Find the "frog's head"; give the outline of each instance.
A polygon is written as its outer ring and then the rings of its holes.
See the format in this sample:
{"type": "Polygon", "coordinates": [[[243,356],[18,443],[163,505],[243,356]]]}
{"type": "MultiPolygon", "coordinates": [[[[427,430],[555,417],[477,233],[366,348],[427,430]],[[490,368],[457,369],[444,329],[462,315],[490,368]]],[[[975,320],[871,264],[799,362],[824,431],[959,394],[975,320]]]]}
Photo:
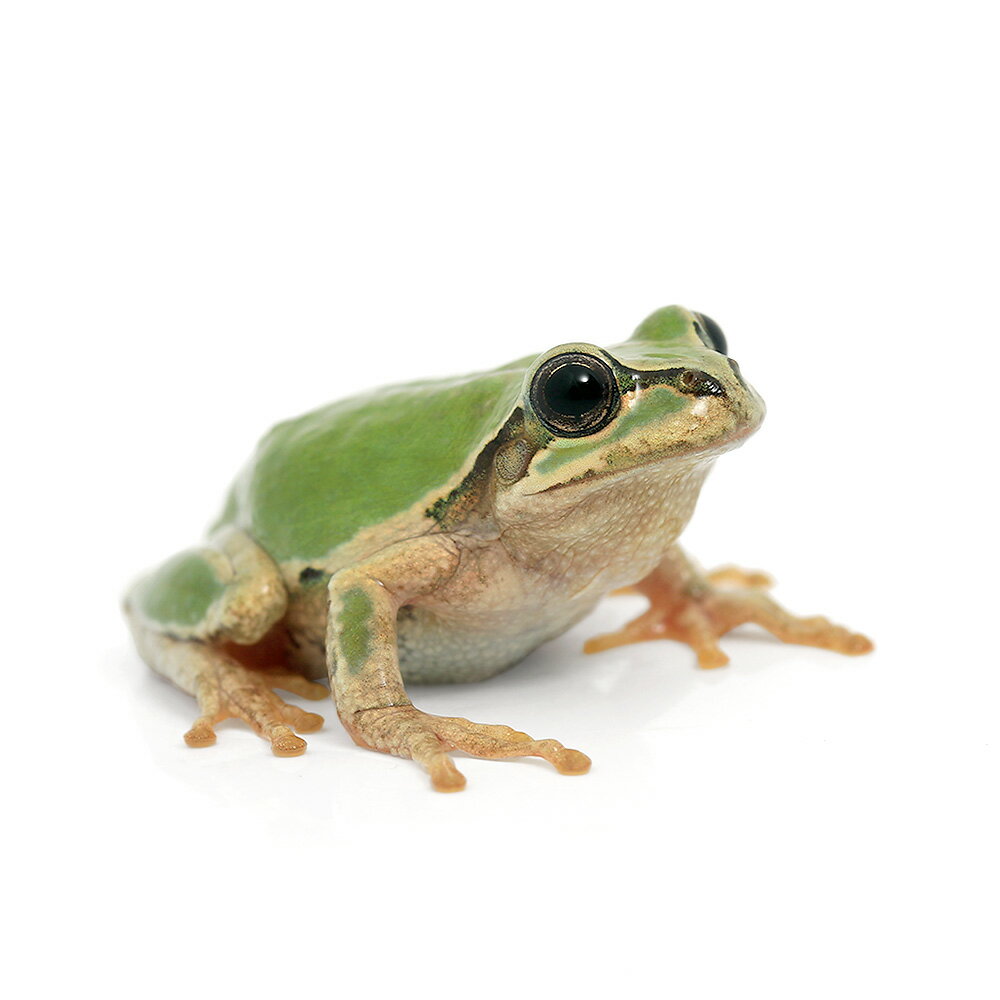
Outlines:
{"type": "Polygon", "coordinates": [[[742,377],[736,362],[729,358],[725,339],[719,326],[707,316],[672,305],[650,315],[625,343],[606,349],[583,343],[567,343],[545,353],[527,369],[521,397],[523,433],[499,449],[495,462],[497,500],[506,511],[527,510],[527,499],[561,492],[568,503],[589,492],[611,486],[638,470],[673,472],[706,465],[719,454],[736,446],[759,426],[764,413],[763,401],[742,377]]]}

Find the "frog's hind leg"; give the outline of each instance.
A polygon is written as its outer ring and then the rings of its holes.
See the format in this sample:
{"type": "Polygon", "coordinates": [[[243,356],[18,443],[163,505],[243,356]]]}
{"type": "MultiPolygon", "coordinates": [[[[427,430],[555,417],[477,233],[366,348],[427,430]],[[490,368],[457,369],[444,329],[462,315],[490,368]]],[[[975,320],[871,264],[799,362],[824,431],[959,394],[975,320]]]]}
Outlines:
{"type": "Polygon", "coordinates": [[[328,691],[321,685],[312,683],[300,676],[258,670],[245,666],[215,646],[193,640],[178,640],[148,631],[137,637],[140,652],[153,669],[196,698],[199,715],[184,738],[189,747],[203,747],[215,744],[215,725],[228,718],[240,718],[260,736],[269,741],[275,755],[285,757],[303,754],[307,743],[294,732],[307,733],[320,729],[324,721],[321,716],[288,704],[273,691],[276,686],[309,697],[327,697],[328,691]]]}
{"type": "Polygon", "coordinates": [[[208,746],[215,742],[214,726],[225,718],[240,718],[270,743],[276,756],[294,756],[303,753],[307,744],[292,731],[311,732],[323,725],[322,717],[285,703],[272,689],[278,687],[309,698],[326,698],[328,690],[285,668],[282,652],[283,630],[275,627],[287,609],[287,593],[276,566],[246,535],[231,528],[213,539],[213,547],[181,553],[134,587],[126,599],[126,611],[140,654],[151,668],[197,698],[200,715],[184,738],[190,746],[208,746]]]}

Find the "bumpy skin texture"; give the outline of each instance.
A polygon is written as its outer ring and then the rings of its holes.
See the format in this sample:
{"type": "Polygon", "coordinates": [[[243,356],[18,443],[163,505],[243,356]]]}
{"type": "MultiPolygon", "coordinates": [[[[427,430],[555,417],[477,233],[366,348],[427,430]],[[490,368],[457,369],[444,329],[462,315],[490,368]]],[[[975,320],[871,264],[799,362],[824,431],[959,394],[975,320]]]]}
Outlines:
{"type": "Polygon", "coordinates": [[[327,676],[342,723],[358,745],[419,761],[440,791],[455,791],[465,784],[448,753],[455,749],[485,758],[540,756],[568,775],[590,767],[584,754],[503,726],[426,715],[411,704],[404,683],[466,681],[492,676],[576,623],[609,591],[630,586],[650,598],[650,610],[617,633],[590,641],[589,652],[657,637],[689,642],[706,668],[726,663],[717,638],[740,623],[755,622],[782,639],[857,654],[872,648],[868,640],[820,618],[796,619],[764,593],[768,578],[734,569],[703,575],[676,545],[713,460],[755,431],[763,416],[763,404],[728,356],[718,327],[698,314],[670,306],[651,315],[627,342],[608,349],[573,342],[486,374],[396,387],[335,404],[274,428],[236,482],[206,547],[177,555],[133,588],[125,605],[140,652],[151,667],[197,697],[200,714],[185,739],[194,747],[214,743],[214,724],[226,717],[242,718],[284,757],[304,752],[305,742],[294,733],[316,730],[323,720],[279,699],[275,686],[309,697],[326,695],[317,679],[327,676]]]}

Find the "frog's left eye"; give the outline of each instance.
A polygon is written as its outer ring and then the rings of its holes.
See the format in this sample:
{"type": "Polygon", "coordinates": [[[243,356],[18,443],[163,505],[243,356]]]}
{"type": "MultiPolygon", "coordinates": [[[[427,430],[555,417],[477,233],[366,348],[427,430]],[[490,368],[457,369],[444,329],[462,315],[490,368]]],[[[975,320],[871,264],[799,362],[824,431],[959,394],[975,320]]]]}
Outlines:
{"type": "Polygon", "coordinates": [[[551,358],[540,367],[532,382],[529,395],[532,406],[544,425],[559,437],[577,437],[592,434],[608,425],[617,413],[620,406],[620,394],[612,370],[599,358],[583,353],[571,352],[551,358]]]}
{"type": "Polygon", "coordinates": [[[702,313],[694,313],[695,319],[695,329],[700,339],[711,349],[727,356],[727,344],[725,336],[721,328],[713,319],[702,313]]]}

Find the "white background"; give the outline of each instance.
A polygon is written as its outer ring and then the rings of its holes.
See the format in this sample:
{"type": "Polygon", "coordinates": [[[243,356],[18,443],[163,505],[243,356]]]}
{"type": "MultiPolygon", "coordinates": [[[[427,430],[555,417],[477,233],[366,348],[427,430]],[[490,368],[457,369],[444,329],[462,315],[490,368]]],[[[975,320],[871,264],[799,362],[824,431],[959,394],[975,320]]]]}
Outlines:
{"type": "Polygon", "coordinates": [[[556,996],[995,997],[998,894],[996,565],[997,189],[995,28],[985,3],[524,4],[52,3],[5,3],[0,33],[2,251],[5,726],[5,979],[27,997],[98,989],[103,996],[556,996]],[[201,537],[235,471],[269,423],[364,387],[497,365],[570,339],[614,343],[654,308],[675,301],[709,313],[726,329],[733,355],[770,405],[763,430],[713,472],[686,541],[700,561],[768,568],[793,610],[826,613],[872,635],[879,650],[859,660],[781,645],[749,630],[726,639],[732,667],[699,673],[687,648],[665,641],[584,657],[582,639],[620,624],[642,604],[621,598],[508,674],[478,686],[411,691],[423,709],[513,725],[585,750],[595,762],[588,777],[562,778],[542,762],[459,761],[470,782],[462,795],[436,795],[416,765],[354,748],[332,713],[303,758],[278,760],[243,726],[225,723],[212,750],[184,748],[194,702],[147,672],[130,645],[117,605],[131,577],[201,537]]]}

